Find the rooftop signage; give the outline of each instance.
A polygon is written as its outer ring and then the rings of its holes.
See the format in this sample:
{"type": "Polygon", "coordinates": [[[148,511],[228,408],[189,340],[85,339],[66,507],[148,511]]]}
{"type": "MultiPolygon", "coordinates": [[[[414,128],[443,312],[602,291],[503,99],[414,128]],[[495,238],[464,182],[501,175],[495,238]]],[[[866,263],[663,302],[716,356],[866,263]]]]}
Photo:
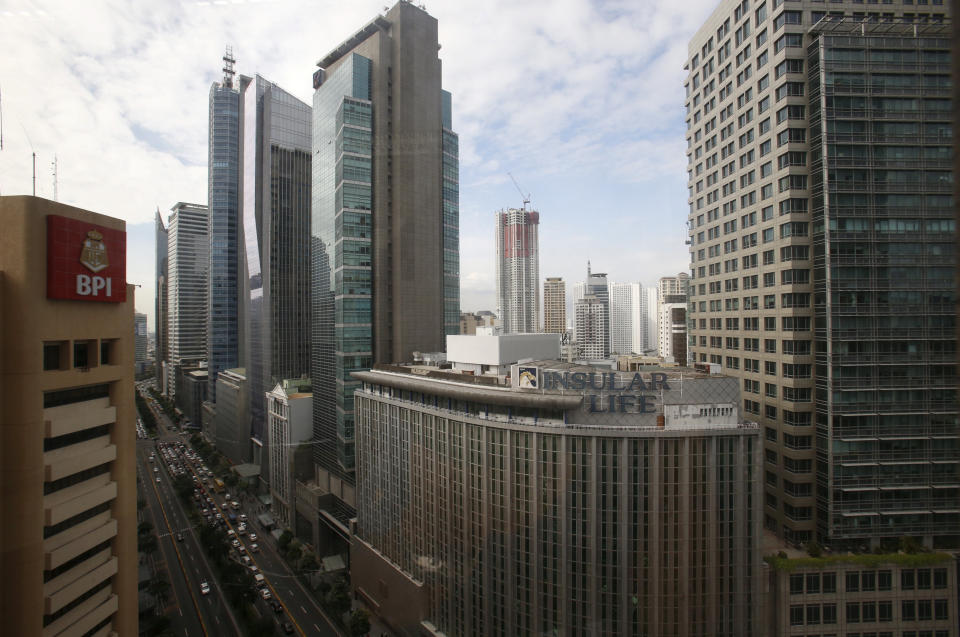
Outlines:
{"type": "Polygon", "coordinates": [[[547,390],[567,390],[584,392],[584,406],[587,411],[593,413],[654,413],[658,410],[654,401],[659,397],[655,394],[642,392],[657,392],[670,389],[667,374],[662,372],[652,372],[645,375],[639,372],[621,375],[617,372],[577,372],[541,370],[537,367],[518,366],[518,387],[547,390]]]}
{"type": "Polygon", "coordinates": [[[126,301],[125,261],[126,257],[126,232],[58,215],[47,215],[47,298],[118,303],[126,301]]]}

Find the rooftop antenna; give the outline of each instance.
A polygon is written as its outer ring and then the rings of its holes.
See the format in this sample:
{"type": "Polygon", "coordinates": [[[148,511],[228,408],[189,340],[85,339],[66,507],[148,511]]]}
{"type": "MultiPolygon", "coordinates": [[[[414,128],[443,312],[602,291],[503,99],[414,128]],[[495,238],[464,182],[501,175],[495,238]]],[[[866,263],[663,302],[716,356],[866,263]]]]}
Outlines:
{"type": "Polygon", "coordinates": [[[53,189],[53,197],[54,201],[58,201],[58,160],[56,154],[52,163],[53,189]]]}
{"type": "Polygon", "coordinates": [[[230,88],[234,88],[234,77],[235,73],[234,68],[235,59],[233,56],[232,46],[227,45],[226,48],[225,54],[222,58],[224,62],[223,72],[224,72],[223,84],[230,88]]]}
{"type": "Polygon", "coordinates": [[[530,193],[524,194],[517,181],[509,171],[508,173],[507,173],[510,177],[521,196],[523,203],[523,210],[527,210],[527,206],[530,202],[530,193]]]}

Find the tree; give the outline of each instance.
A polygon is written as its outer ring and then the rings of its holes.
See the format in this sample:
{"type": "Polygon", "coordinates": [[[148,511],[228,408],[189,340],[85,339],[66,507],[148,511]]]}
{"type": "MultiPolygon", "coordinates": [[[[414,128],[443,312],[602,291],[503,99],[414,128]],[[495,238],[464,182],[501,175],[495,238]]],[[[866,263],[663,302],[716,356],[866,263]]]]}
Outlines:
{"type": "Polygon", "coordinates": [[[355,609],[351,614],[348,621],[348,628],[352,637],[361,637],[369,632],[371,626],[368,613],[363,609],[355,609]]]}
{"type": "Polygon", "coordinates": [[[285,552],[293,539],[293,536],[289,529],[285,529],[282,533],[278,541],[278,545],[280,550],[285,552]]]}
{"type": "Polygon", "coordinates": [[[288,561],[295,564],[301,555],[301,548],[297,545],[291,544],[286,554],[288,561]]]}
{"type": "Polygon", "coordinates": [[[338,581],[333,587],[328,596],[328,604],[338,617],[340,617],[351,608],[351,599],[344,582],[338,581]]]}
{"type": "Polygon", "coordinates": [[[138,536],[149,534],[153,530],[153,526],[151,522],[145,520],[140,523],[137,528],[138,532],[138,536]]]}
{"type": "Polygon", "coordinates": [[[138,539],[138,550],[150,555],[157,551],[158,547],[156,535],[150,534],[142,536],[138,539]]]}
{"type": "Polygon", "coordinates": [[[306,551],[300,561],[299,568],[301,572],[310,572],[315,571],[319,568],[319,564],[317,560],[316,555],[311,552],[306,551]]]}
{"type": "Polygon", "coordinates": [[[170,584],[163,575],[160,575],[151,580],[148,586],[148,592],[155,597],[159,606],[163,606],[167,599],[170,588],[170,584]]]}

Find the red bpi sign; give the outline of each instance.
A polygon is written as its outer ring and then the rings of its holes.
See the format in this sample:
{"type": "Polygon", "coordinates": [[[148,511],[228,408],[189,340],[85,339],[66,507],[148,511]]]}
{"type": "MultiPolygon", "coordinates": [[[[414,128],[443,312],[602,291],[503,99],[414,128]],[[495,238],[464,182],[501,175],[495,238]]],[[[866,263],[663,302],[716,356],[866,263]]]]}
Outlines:
{"type": "Polygon", "coordinates": [[[126,298],[125,263],[126,253],[126,236],[125,232],[57,215],[47,215],[47,297],[53,299],[63,299],[108,302],[124,302],[126,298]]]}

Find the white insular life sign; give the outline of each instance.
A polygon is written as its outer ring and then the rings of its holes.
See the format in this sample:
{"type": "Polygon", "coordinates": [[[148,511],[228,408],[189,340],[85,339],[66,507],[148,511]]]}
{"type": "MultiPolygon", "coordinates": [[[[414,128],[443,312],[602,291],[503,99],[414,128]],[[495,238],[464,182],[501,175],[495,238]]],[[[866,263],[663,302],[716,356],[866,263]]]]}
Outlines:
{"type": "Polygon", "coordinates": [[[111,277],[91,276],[84,274],[76,274],[76,294],[84,296],[97,296],[101,290],[105,290],[105,296],[110,297],[112,294],[112,281],[111,277]]]}

